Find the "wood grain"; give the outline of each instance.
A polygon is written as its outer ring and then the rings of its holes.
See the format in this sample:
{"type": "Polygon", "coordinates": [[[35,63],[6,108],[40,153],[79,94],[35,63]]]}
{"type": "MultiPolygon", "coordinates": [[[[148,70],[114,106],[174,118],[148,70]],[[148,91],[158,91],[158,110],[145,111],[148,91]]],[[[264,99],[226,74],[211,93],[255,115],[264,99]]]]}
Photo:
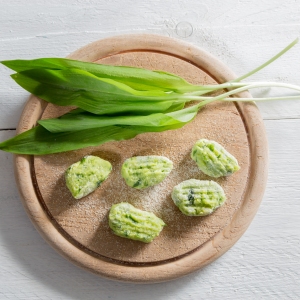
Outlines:
{"type": "MultiPolygon", "coordinates": [[[[79,202],[73,206],[60,178],[65,166],[83,156],[83,152],[76,151],[69,155],[62,154],[59,158],[63,158],[64,164],[57,163],[55,157],[37,158],[35,160],[38,184],[44,203],[37,197],[32,180],[32,159],[27,156],[17,156],[15,161],[17,179],[26,209],[37,228],[51,245],[73,262],[100,275],[120,280],[139,282],[153,282],[173,279],[191,272],[214,260],[230,248],[246,229],[254,216],[262,197],[266,181],[267,167],[267,149],[263,123],[256,107],[251,102],[236,106],[232,104],[221,105],[217,104],[203,110],[203,118],[198,118],[200,122],[183,129],[191,135],[182,156],[173,150],[168,153],[176,153],[173,159],[180,164],[191,146],[193,140],[200,133],[217,140],[223,138],[223,143],[242,162],[242,171],[225,180],[221,179],[229,196],[229,201],[213,215],[191,226],[190,220],[177,216],[184,229],[189,228],[188,234],[180,234],[177,230],[171,239],[164,234],[150,247],[143,247],[133,253],[135,242],[121,240],[122,246],[116,250],[113,246],[117,240],[106,230],[97,232],[95,223],[90,223],[92,213],[97,223],[99,201],[86,197],[90,203],[85,210],[81,207],[85,202],[79,202]],[[165,262],[163,264],[156,264],[146,267],[123,266],[108,258],[126,262],[143,263],[165,262]],[[44,171],[56,167],[49,185],[41,179],[44,171]],[[58,183],[67,202],[57,201],[53,194],[53,190],[57,190],[58,183]],[[81,212],[81,218],[74,219],[74,213],[81,212]],[[106,247],[99,241],[102,237],[105,241],[106,247]],[[174,247],[178,241],[183,243],[178,247],[174,247]],[[84,226],[78,226],[78,219],[84,226]],[[205,227],[204,233],[198,230],[205,227]],[[177,258],[174,262],[166,260],[177,258]],[[176,240],[177,233],[181,237],[176,240]],[[95,253],[104,256],[98,257],[95,253]],[[49,191],[48,186],[53,187],[49,191]],[[125,245],[125,251],[121,248],[125,245]]],[[[97,61],[102,57],[109,57],[107,62],[114,63],[122,61],[133,64],[147,62],[155,69],[158,63],[161,68],[159,54],[150,54],[154,58],[149,60],[144,52],[163,52],[177,61],[169,64],[175,71],[182,70],[184,74],[195,74],[195,65],[220,82],[232,79],[234,75],[225,66],[210,55],[188,44],[171,39],[149,35],[145,36],[133,35],[134,36],[117,37],[96,42],[75,52],[71,57],[82,60],[97,61]],[[137,53],[125,55],[119,53],[128,51],[137,53]],[[185,67],[186,61],[194,66],[185,67]]],[[[32,126],[43,111],[43,103],[34,98],[30,100],[22,116],[19,129],[20,132],[32,126]]],[[[112,143],[111,149],[107,144],[95,150],[106,153],[119,147],[112,143]]],[[[150,134],[137,138],[146,143],[154,143],[155,137],[150,134]]],[[[162,133],[158,142],[170,139],[170,133],[162,133]]],[[[122,157],[120,152],[115,157],[121,156],[119,163],[127,156],[135,153],[129,151],[122,157]]],[[[163,153],[170,145],[166,143],[158,149],[163,153]]],[[[136,150],[149,152],[149,147],[136,149],[136,150]]],[[[212,80],[204,74],[200,80],[212,80]]],[[[171,138],[180,142],[180,134],[171,138]]],[[[103,221],[101,227],[108,229],[103,221]]],[[[132,143],[136,144],[135,140],[123,143],[132,143]]],[[[174,175],[173,180],[179,180],[174,175]]],[[[170,198],[165,202],[170,204],[170,198]]],[[[105,220],[105,214],[100,219],[105,220]]],[[[101,188],[99,191],[101,200],[101,188]]]]}

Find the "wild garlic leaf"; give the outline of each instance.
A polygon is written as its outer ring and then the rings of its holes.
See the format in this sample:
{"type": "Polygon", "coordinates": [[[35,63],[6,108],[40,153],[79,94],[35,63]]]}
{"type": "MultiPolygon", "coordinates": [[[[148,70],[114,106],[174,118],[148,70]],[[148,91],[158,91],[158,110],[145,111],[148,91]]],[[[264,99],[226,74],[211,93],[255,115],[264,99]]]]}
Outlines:
{"type": "Polygon", "coordinates": [[[79,149],[90,146],[96,146],[106,142],[124,140],[132,138],[139,133],[128,128],[122,128],[114,126],[110,126],[103,129],[86,129],[74,132],[51,133],[41,126],[37,126],[14,137],[4,142],[0,143],[0,148],[1,150],[18,154],[24,154],[41,155],[62,152],[79,149]]]}
{"type": "Polygon", "coordinates": [[[22,133],[10,139],[0,143],[0,150],[17,154],[41,155],[50,154],[80,149],[91,146],[97,146],[112,141],[117,141],[130,139],[141,133],[150,132],[159,132],[169,130],[177,129],[183,126],[185,124],[177,124],[173,125],[157,127],[145,126],[109,126],[102,128],[83,129],[79,131],[54,133],[50,132],[40,125],[22,133]]]}
{"type": "Polygon", "coordinates": [[[73,111],[58,118],[47,119],[38,121],[38,123],[51,132],[78,131],[83,128],[87,129],[118,125],[127,125],[149,127],[159,127],[180,124],[184,125],[192,120],[197,115],[198,108],[190,107],[176,112],[163,114],[164,113],[159,113],[147,115],[123,116],[101,116],[85,112],[79,111],[79,113],[75,113],[73,111]]]}
{"type": "Polygon", "coordinates": [[[11,75],[18,84],[31,93],[49,102],[63,106],[74,105],[84,110],[97,114],[132,113],[138,113],[143,114],[159,112],[163,112],[172,108],[173,104],[185,103],[186,99],[181,99],[181,96],[174,92],[168,93],[160,91],[152,91],[140,92],[133,94],[129,92],[130,87],[124,87],[124,84],[105,79],[103,80],[85,71],[74,69],[56,70],[32,69],[11,75]],[[152,92],[153,96],[149,96],[152,92]]]}
{"type": "Polygon", "coordinates": [[[51,132],[77,131],[83,128],[89,129],[90,128],[98,128],[117,125],[126,125],[149,126],[158,126],[172,125],[181,122],[172,118],[160,113],[143,116],[144,115],[134,116],[101,116],[93,114],[87,113],[82,113],[78,114],[67,114],[59,118],[52,119],[40,120],[38,123],[51,132]]]}
{"type": "Polygon", "coordinates": [[[161,71],[152,71],[140,68],[123,66],[115,66],[99,64],[61,58],[39,58],[41,59],[27,60],[11,60],[3,61],[0,63],[17,72],[21,72],[33,69],[37,69],[62,70],[70,68],[76,68],[91,73],[96,76],[102,78],[109,78],[123,83],[137,90],[158,90],[169,91],[171,90],[180,92],[181,91],[194,91],[195,87],[180,77],[170,73],[161,71]]]}

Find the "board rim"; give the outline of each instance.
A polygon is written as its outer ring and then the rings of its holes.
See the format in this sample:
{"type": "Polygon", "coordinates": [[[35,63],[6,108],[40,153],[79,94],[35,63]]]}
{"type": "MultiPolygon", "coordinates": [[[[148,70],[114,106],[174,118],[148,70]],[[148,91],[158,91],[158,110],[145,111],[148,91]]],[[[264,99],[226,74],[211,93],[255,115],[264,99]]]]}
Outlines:
{"type": "MultiPolygon", "coordinates": [[[[15,155],[14,162],[16,180],[24,207],[33,224],[48,243],[63,256],[80,267],[104,277],[121,281],[127,281],[137,283],[151,283],[171,280],[186,275],[203,267],[216,259],[227,251],[242,235],[250,224],[261,202],[267,181],[268,155],[267,139],[262,118],[255,104],[251,101],[236,104],[247,130],[250,149],[250,171],[248,181],[241,204],[235,213],[230,223],[195,251],[176,260],[151,266],[118,264],[113,260],[95,257],[68,241],[54,225],[39,200],[37,195],[33,178],[33,157],[28,155],[15,155]]],[[[169,54],[187,61],[201,68],[219,82],[231,80],[236,77],[230,69],[216,58],[202,49],[180,40],[152,34],[132,34],[112,37],[100,40],[83,47],[68,56],[70,58],[87,61],[95,61],[101,58],[127,52],[138,51],[148,51],[169,54]]],[[[24,109],[16,133],[20,133],[34,126],[44,110],[47,103],[31,95],[24,109]]],[[[248,92],[244,92],[242,96],[252,98],[248,92]]]]}

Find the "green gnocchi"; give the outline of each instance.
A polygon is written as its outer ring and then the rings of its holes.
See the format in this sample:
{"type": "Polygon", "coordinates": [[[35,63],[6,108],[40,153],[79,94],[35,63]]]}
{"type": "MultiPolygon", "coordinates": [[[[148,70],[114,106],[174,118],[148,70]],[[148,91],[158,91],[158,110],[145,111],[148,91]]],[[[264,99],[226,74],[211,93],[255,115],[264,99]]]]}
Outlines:
{"type": "Polygon", "coordinates": [[[216,142],[205,139],[201,139],[196,142],[192,149],[191,157],[197,164],[200,170],[207,175],[217,178],[217,177],[226,176],[238,171],[240,167],[236,158],[227,151],[221,145],[216,142]]]}
{"type": "Polygon", "coordinates": [[[226,201],[226,197],[224,192],[221,186],[217,183],[213,181],[191,179],[182,182],[174,187],[171,195],[173,200],[175,204],[180,210],[184,214],[188,216],[204,216],[208,215],[212,213],[226,201]]]}
{"type": "Polygon", "coordinates": [[[166,157],[162,156],[157,156],[153,155],[151,156],[138,156],[129,158],[123,163],[121,173],[127,185],[134,188],[139,189],[144,189],[158,184],[164,180],[169,174],[173,167],[173,162],[166,157]]]}
{"type": "Polygon", "coordinates": [[[99,187],[104,180],[108,177],[112,169],[112,165],[107,161],[95,156],[90,155],[86,156],[79,161],[73,164],[69,167],[65,173],[66,184],[72,195],[76,199],[80,199],[94,191],[98,187],[99,187]]]}
{"type": "Polygon", "coordinates": [[[121,237],[140,241],[146,243],[150,243],[154,238],[158,236],[163,228],[166,224],[159,218],[152,213],[135,208],[134,206],[126,202],[122,202],[112,206],[109,213],[109,225],[115,234],[121,237]]]}

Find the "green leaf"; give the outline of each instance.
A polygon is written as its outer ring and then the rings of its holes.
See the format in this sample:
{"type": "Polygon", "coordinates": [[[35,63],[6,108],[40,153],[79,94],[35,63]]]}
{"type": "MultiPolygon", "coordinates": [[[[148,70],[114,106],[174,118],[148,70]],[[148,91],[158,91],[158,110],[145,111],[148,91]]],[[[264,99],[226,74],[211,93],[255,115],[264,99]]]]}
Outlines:
{"type": "MultiPolygon", "coordinates": [[[[178,120],[182,123],[187,123],[193,120],[196,116],[200,108],[203,106],[201,102],[199,104],[195,105],[179,110],[169,113],[165,114],[177,120],[178,120]]],[[[204,101],[203,102],[204,104],[204,101]]]]}
{"type": "Polygon", "coordinates": [[[157,127],[174,125],[184,123],[183,125],[191,121],[195,116],[199,108],[191,107],[174,112],[165,114],[161,113],[147,115],[129,116],[102,116],[80,111],[77,114],[73,111],[58,118],[40,120],[38,123],[51,132],[56,132],[77,131],[83,128],[87,129],[104,127],[109,126],[127,125],[149,127],[157,127]]]}
{"type": "Polygon", "coordinates": [[[56,132],[77,131],[83,128],[89,129],[92,128],[97,128],[118,125],[129,125],[152,126],[160,126],[169,125],[167,121],[175,120],[162,114],[154,114],[143,116],[144,115],[134,116],[101,116],[93,114],[88,113],[84,113],[76,114],[67,114],[59,118],[52,119],[40,120],[38,123],[51,132],[56,132]]]}
{"type": "Polygon", "coordinates": [[[19,154],[42,155],[75,150],[91,146],[96,146],[111,141],[117,141],[130,139],[141,133],[148,132],[157,132],[175,129],[182,127],[185,124],[177,124],[170,126],[155,127],[131,126],[110,126],[102,128],[96,128],[80,130],[80,131],[69,132],[51,133],[41,126],[35,127],[1,143],[0,144],[0,150],[19,154]]]}
{"type": "Polygon", "coordinates": [[[134,113],[145,114],[159,112],[163,112],[170,109],[176,103],[177,107],[180,102],[185,103],[186,100],[180,99],[180,95],[173,92],[167,93],[160,91],[147,91],[143,92],[134,90],[121,83],[116,82],[109,79],[103,79],[95,76],[85,71],[74,69],[57,70],[35,69],[19,72],[11,76],[18,84],[31,93],[49,102],[63,106],[73,105],[90,112],[97,114],[134,113]]]}
{"type": "Polygon", "coordinates": [[[172,90],[177,92],[184,91],[194,91],[195,87],[180,77],[170,73],[159,71],[152,71],[145,69],[133,67],[118,66],[114,66],[92,63],[60,58],[40,58],[42,59],[26,60],[12,60],[2,61],[1,63],[9,68],[18,72],[21,72],[39,68],[57,70],[64,70],[70,68],[75,68],[83,70],[93,74],[94,75],[101,78],[109,78],[123,83],[137,90],[159,90],[168,91],[172,90]]]}
{"type": "Polygon", "coordinates": [[[79,149],[90,146],[95,146],[111,141],[123,140],[132,138],[139,133],[130,129],[112,126],[101,129],[87,129],[75,132],[67,133],[64,132],[60,133],[51,133],[41,126],[37,126],[0,144],[0,149],[4,151],[20,154],[30,154],[41,155],[61,152],[79,149]]]}

